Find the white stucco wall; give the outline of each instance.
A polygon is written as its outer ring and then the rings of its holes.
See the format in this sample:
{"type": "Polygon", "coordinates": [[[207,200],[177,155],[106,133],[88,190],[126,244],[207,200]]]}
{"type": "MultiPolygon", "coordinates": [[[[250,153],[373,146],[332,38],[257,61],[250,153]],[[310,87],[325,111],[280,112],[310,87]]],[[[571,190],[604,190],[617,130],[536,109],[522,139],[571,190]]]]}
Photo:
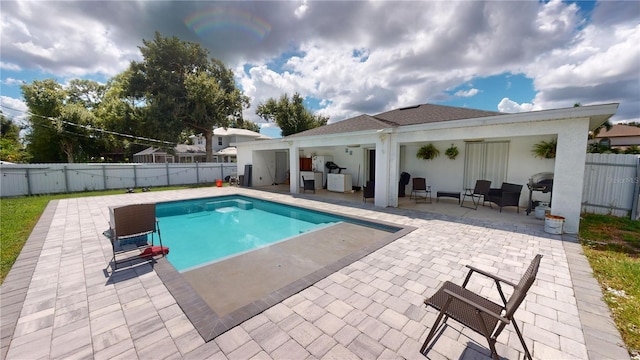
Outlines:
{"type": "MultiPolygon", "coordinates": [[[[245,163],[254,163],[253,186],[268,185],[272,182],[268,169],[275,173],[275,149],[287,151],[291,154],[298,154],[301,148],[301,154],[332,155],[336,163],[354,176],[353,185],[357,185],[357,166],[361,164],[362,187],[365,171],[365,147],[376,147],[376,183],[375,206],[397,206],[397,190],[400,171],[407,171],[414,177],[425,177],[434,191],[463,189],[464,167],[464,140],[483,141],[506,140],[510,142],[507,175],[507,181],[523,185],[520,203],[523,207],[527,205],[528,193],[526,186],[530,176],[539,172],[555,172],[552,213],[566,217],[565,232],[574,232],[578,230],[587,136],[588,130],[602,123],[616,111],[617,103],[506,115],[484,118],[450,121],[363,132],[299,138],[290,138],[238,144],[238,168],[241,175],[245,163]],[[555,160],[535,158],[531,152],[533,145],[542,140],[548,141],[557,136],[558,140],[558,154],[555,160]],[[419,146],[432,142],[440,149],[442,155],[431,161],[417,159],[415,155],[419,146]],[[452,143],[459,147],[460,154],[456,160],[449,160],[443,153],[452,143]],[[354,144],[360,144],[359,148],[348,148],[354,144]],[[402,152],[404,159],[399,159],[402,152]]],[[[290,169],[292,174],[298,174],[298,158],[290,156],[290,169]]],[[[291,176],[291,193],[299,192],[296,177],[291,176]]],[[[536,200],[546,200],[543,194],[534,192],[536,200]]],[[[411,192],[410,184],[405,191],[411,192]]]]}

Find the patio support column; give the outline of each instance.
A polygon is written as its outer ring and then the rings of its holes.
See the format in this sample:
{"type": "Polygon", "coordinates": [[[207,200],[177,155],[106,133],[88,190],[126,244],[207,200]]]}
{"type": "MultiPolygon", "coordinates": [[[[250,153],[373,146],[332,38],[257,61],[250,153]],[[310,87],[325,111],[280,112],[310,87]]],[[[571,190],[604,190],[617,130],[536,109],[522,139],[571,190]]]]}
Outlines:
{"type": "Polygon", "coordinates": [[[390,150],[389,165],[388,169],[389,169],[388,181],[389,185],[388,194],[388,206],[393,207],[397,207],[399,202],[398,196],[399,188],[399,171],[400,167],[399,163],[400,159],[400,145],[398,141],[398,134],[390,134],[390,150]]]}
{"type": "Polygon", "coordinates": [[[294,194],[299,193],[300,188],[299,187],[299,180],[300,176],[299,172],[300,170],[299,161],[300,163],[299,156],[299,148],[296,143],[291,142],[289,149],[289,155],[290,153],[289,159],[290,163],[289,168],[290,176],[289,174],[290,184],[290,193],[294,194]]]}
{"type": "Polygon", "coordinates": [[[580,217],[584,179],[587,143],[587,137],[589,122],[584,119],[572,119],[567,121],[566,126],[563,126],[558,134],[554,173],[554,177],[551,215],[557,215],[565,217],[563,232],[574,234],[578,232],[580,217]]]}
{"type": "Polygon", "coordinates": [[[391,153],[391,134],[384,132],[380,132],[377,137],[376,141],[375,178],[375,206],[380,207],[385,207],[389,206],[389,188],[390,186],[389,165],[391,153]]]}

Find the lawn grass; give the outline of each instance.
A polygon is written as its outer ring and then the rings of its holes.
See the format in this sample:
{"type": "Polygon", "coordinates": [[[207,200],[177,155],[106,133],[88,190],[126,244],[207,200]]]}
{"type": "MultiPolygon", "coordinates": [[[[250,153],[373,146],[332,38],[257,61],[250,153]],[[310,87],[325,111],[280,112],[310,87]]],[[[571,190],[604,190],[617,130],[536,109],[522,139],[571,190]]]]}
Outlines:
{"type": "Polygon", "coordinates": [[[595,276],[602,288],[604,299],[611,311],[614,320],[630,353],[634,356],[640,356],[640,221],[633,221],[628,218],[620,218],[606,215],[588,214],[583,214],[579,235],[585,254],[589,261],[595,276]]]}
{"type": "MultiPolygon", "coordinates": [[[[82,197],[122,194],[123,190],[114,190],[87,192],[64,194],[34,196],[0,199],[0,284],[2,283],[11,268],[49,201],[53,200],[82,197]]],[[[211,184],[204,184],[202,185],[163,187],[155,188],[151,191],[173,190],[205,186],[211,186],[211,184]]]]}

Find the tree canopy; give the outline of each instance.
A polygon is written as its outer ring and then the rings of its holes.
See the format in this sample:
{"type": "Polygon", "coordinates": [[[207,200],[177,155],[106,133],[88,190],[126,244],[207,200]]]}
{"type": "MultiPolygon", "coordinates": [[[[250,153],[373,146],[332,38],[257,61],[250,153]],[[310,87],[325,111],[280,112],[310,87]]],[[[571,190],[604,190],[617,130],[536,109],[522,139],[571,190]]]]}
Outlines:
{"type": "Polygon", "coordinates": [[[324,116],[312,114],[304,105],[302,96],[295,92],[291,100],[285,92],[278,100],[271,98],[264,103],[259,105],[255,114],[268,121],[274,121],[281,129],[281,136],[287,136],[311,129],[322,126],[327,124],[329,118],[324,116]]]}
{"type": "Polygon", "coordinates": [[[94,159],[105,149],[102,133],[96,133],[93,129],[102,129],[103,125],[94,114],[102,99],[105,89],[102,85],[90,80],[72,80],[66,89],[54,79],[47,79],[41,81],[37,80],[21,86],[24,98],[31,115],[29,119],[31,126],[30,132],[26,135],[27,149],[34,162],[67,162],[86,161],[94,159]]]}
{"type": "Polygon", "coordinates": [[[20,134],[21,127],[16,124],[10,119],[6,118],[4,114],[0,111],[0,160],[16,163],[21,163],[26,162],[29,158],[20,139],[20,134]]]}
{"type": "Polygon", "coordinates": [[[209,52],[198,44],[180,40],[176,37],[164,38],[157,31],[153,40],[143,40],[144,46],[140,47],[143,58],[143,62],[132,62],[129,68],[130,76],[126,94],[135,98],[141,104],[138,108],[143,122],[143,130],[147,135],[169,141],[177,142],[186,127],[204,134],[206,142],[207,161],[212,161],[212,135],[214,127],[228,127],[231,119],[242,125],[242,110],[249,106],[249,100],[236,86],[232,70],[228,69],[219,59],[209,59],[209,52]]]}

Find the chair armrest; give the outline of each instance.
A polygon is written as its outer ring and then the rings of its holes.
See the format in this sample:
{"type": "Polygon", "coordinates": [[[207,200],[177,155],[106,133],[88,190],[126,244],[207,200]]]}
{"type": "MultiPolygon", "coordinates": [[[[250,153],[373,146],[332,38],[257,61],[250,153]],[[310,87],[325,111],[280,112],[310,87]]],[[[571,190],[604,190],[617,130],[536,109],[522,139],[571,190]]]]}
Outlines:
{"type": "Polygon", "coordinates": [[[476,303],[470,300],[452,292],[446,289],[443,291],[448,295],[474,308],[495,318],[501,321],[506,324],[510,323],[509,319],[508,319],[496,313],[491,311],[476,303]]]}
{"type": "Polygon", "coordinates": [[[494,274],[489,273],[483,270],[477,268],[470,265],[466,265],[466,267],[470,269],[470,273],[474,272],[478,272],[480,274],[495,280],[498,281],[502,282],[509,285],[514,288],[518,285],[494,274]]]}

